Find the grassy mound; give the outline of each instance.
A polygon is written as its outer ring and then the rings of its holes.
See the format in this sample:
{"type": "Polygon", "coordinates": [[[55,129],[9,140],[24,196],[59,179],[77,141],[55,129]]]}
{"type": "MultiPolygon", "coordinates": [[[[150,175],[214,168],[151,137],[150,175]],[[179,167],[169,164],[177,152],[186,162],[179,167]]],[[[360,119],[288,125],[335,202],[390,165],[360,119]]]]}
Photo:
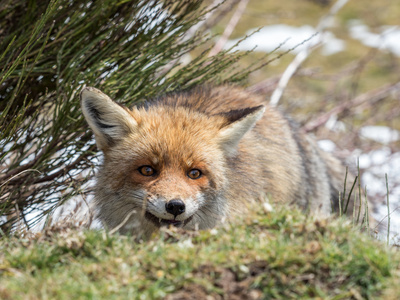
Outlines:
{"type": "Polygon", "coordinates": [[[110,235],[102,231],[84,231],[66,226],[53,228],[30,238],[9,238],[0,241],[0,299],[135,299],[202,299],[207,296],[217,299],[254,299],[287,298],[306,299],[313,298],[336,299],[368,299],[372,298],[395,299],[400,291],[400,253],[362,233],[343,220],[318,220],[302,214],[297,210],[280,209],[271,213],[260,211],[249,214],[232,224],[208,231],[188,232],[172,228],[166,229],[149,241],[137,243],[131,237],[110,235]]]}

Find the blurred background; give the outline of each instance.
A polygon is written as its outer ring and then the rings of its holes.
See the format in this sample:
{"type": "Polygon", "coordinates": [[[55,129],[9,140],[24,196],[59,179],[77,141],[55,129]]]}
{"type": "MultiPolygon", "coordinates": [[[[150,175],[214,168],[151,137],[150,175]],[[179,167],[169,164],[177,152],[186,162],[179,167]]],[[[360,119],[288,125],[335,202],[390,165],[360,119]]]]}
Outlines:
{"type": "Polygon", "coordinates": [[[83,86],[90,85],[99,88],[122,104],[130,105],[167,92],[203,83],[235,83],[264,96],[266,101],[285,111],[300,124],[303,130],[318,137],[320,147],[342,159],[353,173],[357,174],[359,165],[362,189],[366,189],[368,198],[374,203],[373,214],[385,239],[389,217],[392,242],[399,239],[400,227],[400,0],[365,1],[353,0],[263,0],[123,1],[105,0],[101,2],[76,0],[38,1],[16,1],[0,0],[0,229],[4,232],[14,232],[19,228],[29,229],[42,227],[62,218],[82,219],[87,226],[96,226],[87,215],[93,195],[93,177],[102,158],[96,149],[92,135],[82,117],[78,95],[83,86]]]}
{"type": "Polygon", "coordinates": [[[382,221],[380,228],[384,231],[387,226],[387,189],[385,175],[387,173],[391,219],[391,233],[394,239],[400,231],[400,29],[400,1],[376,1],[290,0],[286,1],[266,0],[228,1],[225,5],[232,6],[227,15],[210,30],[219,36],[215,36],[216,44],[226,42],[223,47],[227,49],[249,35],[236,49],[254,51],[239,62],[245,68],[260,59],[270,61],[268,65],[250,74],[246,84],[248,89],[264,94],[267,101],[279,101],[278,105],[302,125],[303,129],[316,135],[322,148],[333,153],[346,162],[352,172],[357,173],[357,160],[359,164],[363,188],[367,188],[367,195],[374,204],[374,215],[378,222],[382,221]],[[285,75],[287,80],[281,80],[285,75]]]}

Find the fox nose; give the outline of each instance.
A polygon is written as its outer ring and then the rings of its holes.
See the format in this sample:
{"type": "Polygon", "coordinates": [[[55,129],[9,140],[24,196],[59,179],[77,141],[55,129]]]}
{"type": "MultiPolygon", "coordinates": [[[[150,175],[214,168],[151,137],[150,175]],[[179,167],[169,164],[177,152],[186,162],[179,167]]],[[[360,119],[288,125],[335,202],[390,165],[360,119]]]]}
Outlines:
{"type": "Polygon", "coordinates": [[[173,199],[166,203],[166,211],[169,213],[173,214],[174,216],[175,217],[185,212],[185,205],[183,201],[178,199],[173,199]]]}

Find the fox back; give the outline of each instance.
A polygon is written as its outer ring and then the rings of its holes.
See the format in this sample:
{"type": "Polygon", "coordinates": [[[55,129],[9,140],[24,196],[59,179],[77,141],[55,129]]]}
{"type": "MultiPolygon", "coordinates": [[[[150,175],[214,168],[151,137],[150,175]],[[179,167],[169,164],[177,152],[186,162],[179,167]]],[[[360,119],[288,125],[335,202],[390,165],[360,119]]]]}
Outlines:
{"type": "Polygon", "coordinates": [[[231,86],[216,87],[200,87],[167,95],[130,109],[121,106],[95,88],[87,87],[81,93],[82,110],[87,121],[94,133],[98,148],[104,153],[104,161],[98,173],[95,192],[95,201],[100,220],[109,228],[119,228],[119,232],[147,236],[162,226],[172,225],[190,229],[211,228],[226,218],[245,213],[248,202],[266,195],[274,202],[284,205],[296,204],[306,210],[328,215],[337,202],[338,192],[344,172],[339,161],[320,150],[313,139],[299,130],[296,125],[277,110],[267,105],[261,97],[231,86]]]}

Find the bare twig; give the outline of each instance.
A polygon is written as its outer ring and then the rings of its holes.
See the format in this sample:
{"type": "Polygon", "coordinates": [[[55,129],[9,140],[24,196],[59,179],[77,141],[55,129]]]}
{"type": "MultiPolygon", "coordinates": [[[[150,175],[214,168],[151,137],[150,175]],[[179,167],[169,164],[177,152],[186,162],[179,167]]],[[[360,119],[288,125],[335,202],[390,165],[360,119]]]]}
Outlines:
{"type": "Polygon", "coordinates": [[[136,211],[132,211],[128,214],[127,215],[123,221],[111,230],[109,232],[110,235],[114,234],[116,232],[125,225],[131,216],[135,213],[136,213],[136,211]]]}
{"type": "Polygon", "coordinates": [[[186,33],[183,38],[184,42],[185,41],[191,38],[199,31],[201,27],[203,27],[206,22],[218,11],[217,7],[221,6],[224,2],[224,0],[214,0],[212,4],[210,6],[212,9],[209,10],[204,16],[203,20],[199,22],[190,28],[186,33]]]}
{"type": "Polygon", "coordinates": [[[268,94],[273,92],[277,85],[279,80],[279,77],[273,77],[262,81],[247,88],[247,90],[253,93],[268,94]]]}
{"type": "Polygon", "coordinates": [[[316,118],[310,121],[302,127],[306,132],[310,132],[323,125],[333,116],[340,114],[344,111],[356,106],[360,105],[366,102],[370,103],[374,103],[379,101],[384,98],[388,95],[394,92],[400,91],[400,82],[389,84],[374,90],[368,92],[358,96],[350,101],[343,102],[328,112],[324,113],[316,118]]]}
{"type": "Polygon", "coordinates": [[[245,10],[249,0],[241,0],[235,12],[231,18],[224,31],[221,37],[211,50],[209,54],[209,57],[213,56],[220,52],[222,50],[229,38],[237,24],[245,10]]]}
{"type": "MultiPolygon", "coordinates": [[[[277,105],[289,81],[294,74],[300,66],[307,58],[314,48],[308,43],[303,50],[298,53],[292,62],[287,68],[283,74],[278,84],[277,88],[271,96],[270,105],[275,106],[277,105]]],[[[317,38],[318,43],[321,42],[325,31],[328,26],[330,18],[334,16],[349,0],[338,0],[331,8],[328,14],[321,18],[316,30],[319,34],[317,38]]]]}
{"type": "Polygon", "coordinates": [[[214,0],[213,5],[218,6],[216,5],[220,6],[218,9],[214,10],[214,13],[209,15],[201,24],[197,29],[202,31],[206,31],[211,29],[212,28],[224,18],[227,14],[228,13],[233,10],[233,8],[242,0],[238,0],[220,1],[214,0]]]}
{"type": "Polygon", "coordinates": [[[383,221],[395,212],[400,209],[400,207],[396,207],[398,208],[393,209],[389,214],[384,216],[378,223],[375,227],[376,230],[383,222],[383,221]]]}
{"type": "MultiPolygon", "coordinates": [[[[229,10],[219,8],[224,4],[225,0],[214,0],[212,4],[210,5],[211,9],[205,14],[203,20],[197,23],[188,30],[182,38],[181,43],[183,43],[188,40],[192,38],[200,32],[204,32],[209,27],[207,24],[214,14],[221,10],[225,13],[221,14],[224,16],[229,10]]],[[[163,76],[166,74],[178,64],[180,63],[181,57],[172,60],[165,65],[161,70],[159,70],[158,76],[163,76]]],[[[229,7],[233,7],[239,0],[235,0],[233,4],[232,2],[229,7]]]]}
{"type": "Polygon", "coordinates": [[[18,176],[26,171],[31,169],[42,157],[47,151],[48,147],[48,146],[44,148],[36,155],[34,159],[29,162],[25,164],[10,170],[3,175],[0,179],[0,181],[7,180],[6,182],[7,182],[18,176]]]}
{"type": "MultiPolygon", "coordinates": [[[[253,93],[257,93],[264,94],[272,93],[276,88],[280,79],[281,75],[277,75],[279,76],[271,77],[253,85],[247,88],[247,90],[253,93]]],[[[296,74],[296,76],[308,76],[306,77],[314,76],[315,72],[316,74],[318,72],[313,69],[309,68],[305,68],[301,70],[299,70],[296,74]]],[[[320,78],[319,75],[318,78],[320,78]]]]}
{"type": "MultiPolygon", "coordinates": [[[[81,153],[74,161],[67,165],[66,165],[50,175],[34,180],[32,183],[35,184],[51,181],[61,175],[65,175],[66,174],[77,165],[82,161],[86,159],[87,158],[87,154],[85,153],[81,153]]],[[[12,177],[9,181],[10,186],[11,185],[17,185],[21,183],[21,181],[25,180],[25,178],[21,179],[12,179],[12,177]]],[[[92,151],[95,149],[95,145],[91,145],[88,149],[88,151],[92,151]]]]}
{"type": "Polygon", "coordinates": [[[29,172],[30,172],[34,171],[39,173],[42,174],[41,172],[35,169],[29,169],[22,171],[19,173],[13,176],[0,185],[0,187],[2,187],[8,183],[8,182],[13,180],[15,178],[19,176],[24,173],[29,172]]]}

